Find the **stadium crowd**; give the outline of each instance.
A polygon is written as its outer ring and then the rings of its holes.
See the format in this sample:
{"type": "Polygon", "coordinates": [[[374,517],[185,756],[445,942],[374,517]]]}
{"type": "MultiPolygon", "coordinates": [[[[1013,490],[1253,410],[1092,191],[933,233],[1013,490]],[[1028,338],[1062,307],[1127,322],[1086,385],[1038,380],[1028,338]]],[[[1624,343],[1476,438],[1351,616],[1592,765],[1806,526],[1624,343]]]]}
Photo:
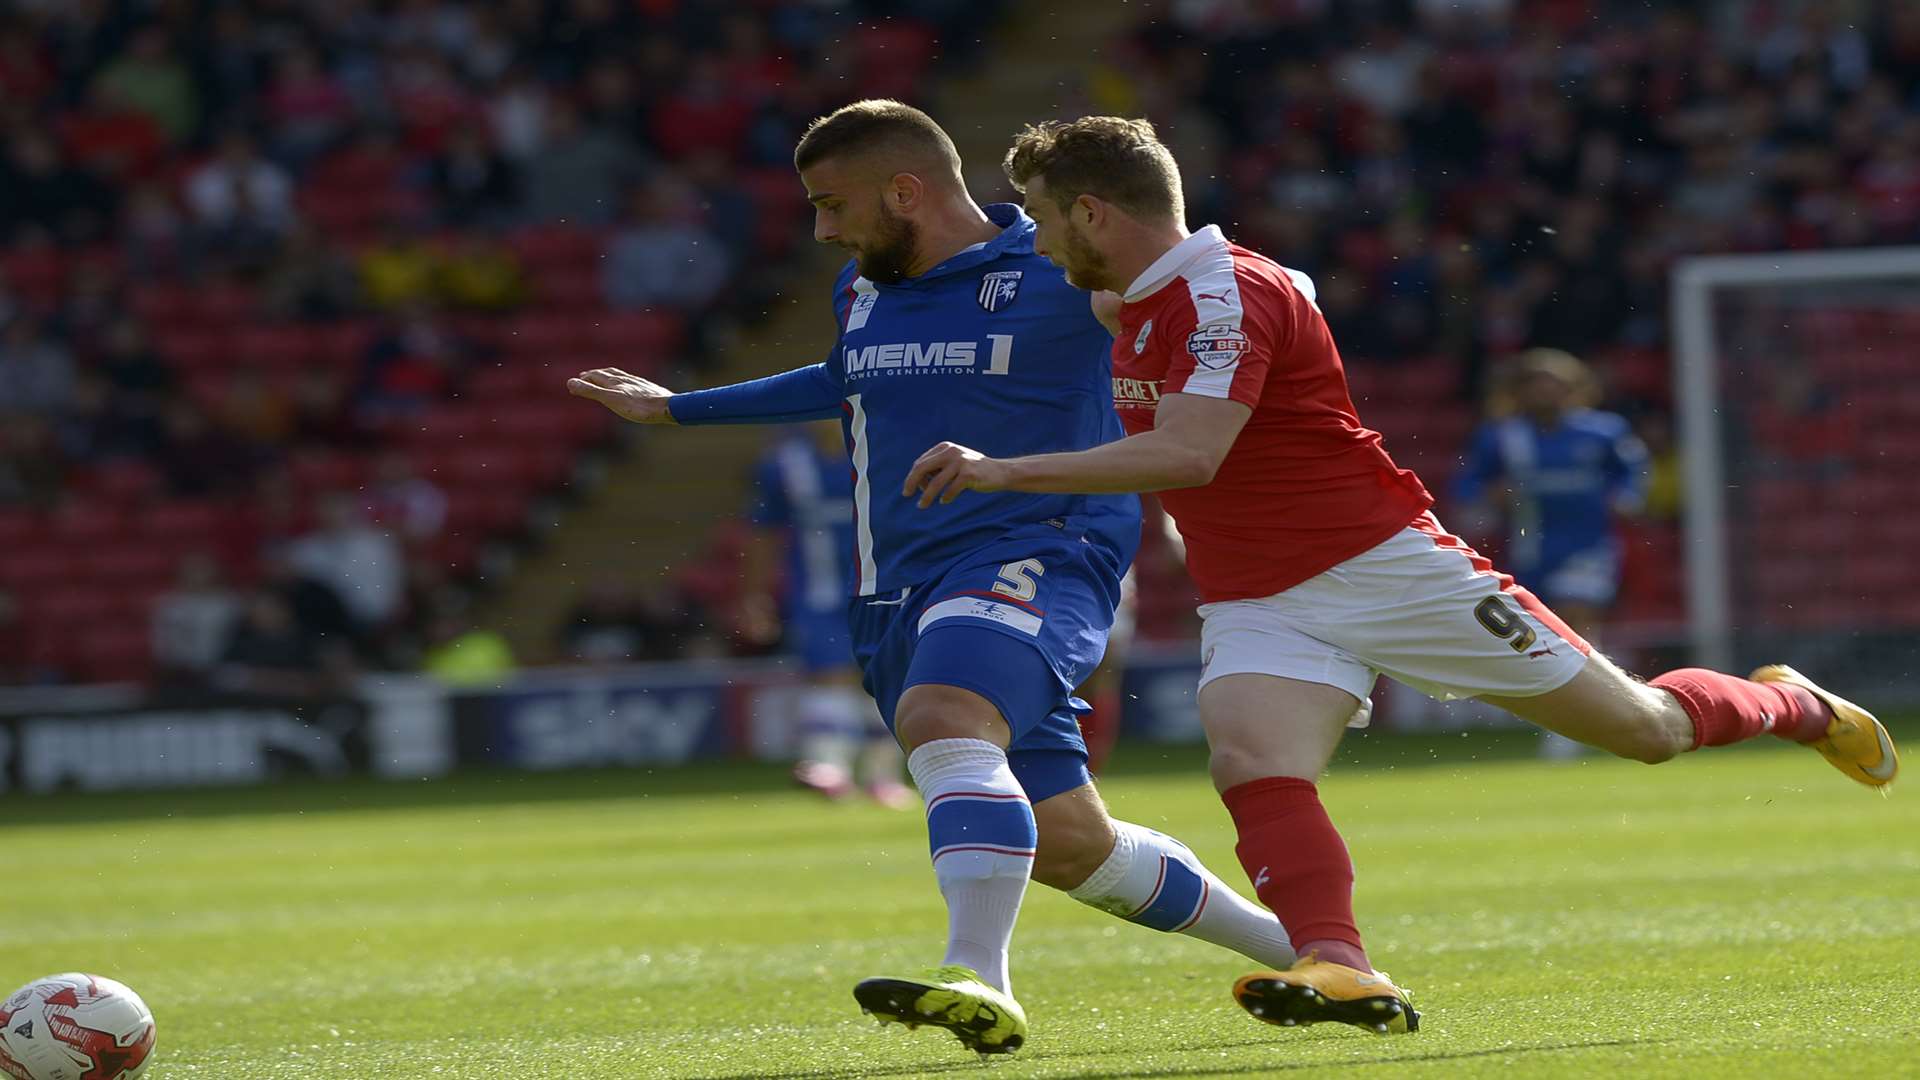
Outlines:
{"type": "Polygon", "coordinates": [[[770,2],[721,6],[675,0],[223,0],[205,3],[27,2],[0,13],[0,546],[0,684],[167,675],[245,685],[251,672],[329,674],[414,662],[457,624],[468,600],[457,585],[486,540],[522,522],[530,497],[566,477],[573,452],[606,430],[574,410],[488,407],[552,385],[546,362],[696,363],[704,350],[677,346],[755,312],[773,265],[801,238],[788,155],[802,125],[853,90],[913,98],[937,47],[963,50],[979,4],[770,2]]]}
{"type": "MultiPolygon", "coordinates": [[[[0,22],[0,543],[0,683],[179,674],[197,680],[251,655],[319,674],[403,663],[465,633],[460,577],[605,428],[579,413],[525,405],[552,360],[697,364],[699,336],[759,310],[771,265],[805,239],[787,160],[806,120],[856,94],[919,98],[930,60],[966,53],[996,4],[647,0],[234,0],[218,3],[42,2],[14,4],[0,22]],[[165,593],[152,633],[137,617],[165,593]]],[[[1920,242],[1920,7],[1891,0],[1662,4],[1603,0],[1167,0],[1096,58],[1079,105],[1155,119],[1183,164],[1192,218],[1314,275],[1365,417],[1438,491],[1445,488],[1503,359],[1531,346],[1561,347],[1594,363],[1609,406],[1633,418],[1654,452],[1655,485],[1629,566],[1623,617],[1673,620],[1679,591],[1665,306],[1667,270],[1683,254],[1920,242]]],[[[726,651],[697,609],[726,606],[732,541],[668,593],[587,597],[559,634],[562,654],[587,659],[659,658],[726,651]]],[[[1185,585],[1157,555],[1141,593],[1145,636],[1186,637],[1185,585]]]]}

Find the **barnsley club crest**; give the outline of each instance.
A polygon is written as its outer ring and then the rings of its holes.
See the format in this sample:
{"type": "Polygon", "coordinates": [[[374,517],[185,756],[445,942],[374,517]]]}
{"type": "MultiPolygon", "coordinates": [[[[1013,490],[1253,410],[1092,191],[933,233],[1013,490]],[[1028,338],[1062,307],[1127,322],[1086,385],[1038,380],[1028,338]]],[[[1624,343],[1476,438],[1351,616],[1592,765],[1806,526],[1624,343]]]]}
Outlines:
{"type": "Polygon", "coordinates": [[[1013,303],[1016,298],[1023,270],[989,272],[983,276],[977,298],[979,305],[988,312],[995,312],[1013,303]]]}

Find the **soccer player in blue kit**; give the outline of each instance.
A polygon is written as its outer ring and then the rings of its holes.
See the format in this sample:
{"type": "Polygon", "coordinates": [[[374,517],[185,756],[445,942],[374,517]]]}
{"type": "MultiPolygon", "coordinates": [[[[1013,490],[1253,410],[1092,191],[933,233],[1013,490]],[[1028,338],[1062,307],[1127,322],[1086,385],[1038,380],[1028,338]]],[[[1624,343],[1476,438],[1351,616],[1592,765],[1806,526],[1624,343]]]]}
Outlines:
{"type": "Polygon", "coordinates": [[[1487,505],[1495,488],[1503,488],[1510,534],[1504,562],[1518,581],[1529,588],[1591,643],[1618,589],[1621,555],[1614,515],[1637,512],[1645,500],[1647,453],[1625,417],[1586,406],[1594,375],[1575,358],[1559,350],[1535,349],[1522,355],[1513,374],[1515,414],[1487,422],[1475,434],[1453,494],[1462,505],[1487,505]]]}
{"type": "Polygon", "coordinates": [[[853,480],[849,473],[842,437],[836,426],[816,422],[791,432],[771,446],[754,471],[753,527],[742,569],[740,605],[742,626],[778,627],[784,648],[798,663],[806,681],[796,698],[799,758],[793,773],[800,784],[836,800],[854,793],[857,780],[877,803],[902,810],[917,802],[899,778],[903,760],[891,733],[884,729],[870,699],[862,692],[853,658],[846,615],[848,552],[854,550],[853,480]],[[777,569],[784,556],[784,583],[777,569]],[[776,596],[776,586],[783,583],[785,596],[776,596]]]}
{"type": "Polygon", "coordinates": [[[946,132],[919,110],[892,101],[862,101],[815,121],[796,147],[795,164],[815,211],[815,237],[852,255],[832,294],[839,339],[828,361],[736,385],[679,394],[614,368],[582,372],[567,388],[634,422],[662,424],[776,423],[840,417],[853,466],[856,531],[849,619],[855,657],[925,801],[933,869],[950,916],[943,964],[921,974],[867,978],[854,988],[859,1005],[882,1018],[944,1028],[981,1053],[1012,1051],[1027,1038],[1025,1014],[1010,993],[1007,947],[1030,878],[1133,922],[1214,942],[1272,966],[1292,963],[1289,937],[1272,914],[1229,889],[1177,840],[1109,816],[1089,776],[1073,691],[1099,662],[1142,523],[1135,495],[994,495],[922,512],[899,494],[909,469],[929,442],[952,438],[1005,456],[1085,449],[1121,438],[1106,356],[1112,343],[1082,294],[1034,250],[1034,224],[1016,205],[977,205],[966,190],[957,153],[946,132]]]}

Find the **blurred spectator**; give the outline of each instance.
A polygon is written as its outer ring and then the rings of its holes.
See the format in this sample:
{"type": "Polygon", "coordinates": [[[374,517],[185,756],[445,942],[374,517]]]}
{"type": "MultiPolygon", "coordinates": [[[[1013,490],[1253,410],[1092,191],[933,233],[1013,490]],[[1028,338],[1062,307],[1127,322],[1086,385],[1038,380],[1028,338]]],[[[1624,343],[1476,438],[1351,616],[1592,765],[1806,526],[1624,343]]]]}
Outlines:
{"type": "Polygon", "coordinates": [[[618,308],[635,309],[661,307],[699,313],[712,303],[726,283],[730,269],[726,246],[704,223],[696,192],[676,175],[664,174],[630,197],[630,224],[610,241],[603,271],[603,285],[609,304],[618,308]]]}
{"type": "Polygon", "coordinates": [[[421,670],[449,685],[459,687],[499,686],[516,668],[510,644],[499,632],[473,626],[462,603],[442,598],[428,623],[428,648],[421,661],[421,670]]]}
{"type": "Polygon", "coordinates": [[[213,673],[213,683],[221,689],[236,692],[276,696],[310,696],[344,691],[355,668],[351,649],[343,642],[312,635],[296,621],[293,609],[285,598],[271,590],[258,590],[249,597],[213,673]]]}
{"type": "Polygon", "coordinates": [[[549,101],[544,137],[538,151],[526,164],[526,211],[531,220],[545,222],[566,221],[583,225],[606,225],[616,218],[623,194],[640,175],[644,165],[637,147],[628,138],[604,128],[588,126],[574,104],[555,97],[549,101]]]}
{"type": "Polygon", "coordinates": [[[294,541],[288,549],[288,564],[307,577],[334,590],[362,633],[376,632],[385,627],[399,611],[404,598],[404,560],[400,545],[392,533],[366,519],[356,499],[344,493],[332,493],[320,500],[318,529],[294,541]]]}
{"type": "Polygon", "coordinates": [[[97,237],[104,229],[117,204],[113,191],[84,171],[67,165],[52,138],[28,126],[13,136],[0,175],[0,228],[10,240],[32,239],[81,242],[97,237]]]}
{"type": "Polygon", "coordinates": [[[134,180],[151,172],[169,140],[161,125],[130,91],[111,82],[104,75],[93,82],[85,106],[64,116],[58,124],[62,145],[70,161],[96,175],[121,180],[134,180]]]}
{"type": "Polygon", "coordinates": [[[474,124],[464,124],[453,132],[446,147],[433,162],[431,172],[433,188],[443,222],[457,226],[491,225],[508,220],[518,199],[518,177],[504,156],[487,145],[482,130],[474,124]]]}
{"type": "Polygon", "coordinates": [[[178,266],[185,254],[186,221],[173,201],[169,188],[156,181],[143,181],[129,189],[120,224],[131,268],[137,272],[150,274],[178,266]]]}
{"type": "Polygon", "coordinates": [[[306,447],[340,448],[355,444],[363,433],[355,421],[345,382],[338,374],[323,367],[308,367],[297,375],[291,391],[292,426],[295,444],[306,447]]]}
{"type": "Polygon", "coordinates": [[[354,310],[361,296],[359,271],[343,251],[326,243],[322,235],[309,225],[297,224],[288,235],[263,281],[263,298],[266,309],[279,317],[318,321],[338,319],[354,310]]]}
{"type": "Polygon", "coordinates": [[[197,552],[181,560],[174,586],[155,600],[151,626],[154,659],[164,679],[195,683],[205,680],[226,655],[241,611],[242,596],[222,580],[220,565],[209,553],[197,552]]]}
{"type": "Polygon", "coordinates": [[[430,402],[450,396],[463,381],[473,350],[425,305],[414,305],[388,324],[370,344],[363,363],[355,399],[356,410],[365,421],[375,423],[414,412],[430,402]]]}
{"type": "Polygon", "coordinates": [[[31,414],[7,412],[4,400],[0,400],[0,505],[19,504],[42,506],[52,503],[59,492],[61,473],[55,427],[45,418],[31,414]]]}
{"type": "Polygon", "coordinates": [[[10,410],[48,415],[59,412],[71,403],[76,369],[72,356],[64,346],[46,335],[42,322],[26,314],[17,314],[0,332],[0,406],[10,410]]]}
{"type": "Polygon", "coordinates": [[[438,257],[424,232],[397,222],[389,225],[379,243],[367,247],[360,256],[359,269],[361,288],[368,301],[377,307],[390,310],[417,304],[432,298],[438,257]]]}
{"type": "Polygon", "coordinates": [[[292,408],[286,397],[258,370],[238,369],[229,376],[219,402],[217,420],[223,429],[241,441],[247,448],[247,455],[256,460],[267,460],[285,443],[293,428],[292,408]]]}
{"type": "Polygon", "coordinates": [[[117,99],[149,115],[164,133],[168,141],[178,143],[192,135],[198,120],[196,92],[190,71],[174,52],[165,30],[156,25],[149,25],[137,31],[123,54],[104,69],[99,76],[100,84],[112,91],[117,99]]]}
{"type": "Polygon", "coordinates": [[[274,148],[281,157],[299,163],[307,162],[341,138],[352,119],[352,102],[341,82],[325,69],[319,53],[303,44],[286,50],[280,57],[264,102],[274,133],[274,148]]]}
{"type": "Polygon", "coordinates": [[[197,404],[183,397],[170,401],[161,419],[162,441],[158,463],[172,493],[181,496],[202,496],[224,494],[244,490],[257,472],[258,462],[249,452],[247,446],[210,420],[197,404]]]}
{"type": "Polygon", "coordinates": [[[223,135],[214,158],[186,177],[185,198],[199,225],[224,246],[244,246],[243,238],[259,235],[277,238],[290,229],[293,219],[292,182],[284,169],[259,155],[252,136],[236,128],[223,135]]]}
{"type": "Polygon", "coordinates": [[[458,310],[498,312],[513,308],[524,300],[526,291],[522,267],[513,250],[485,231],[471,231],[454,238],[440,257],[435,270],[434,286],[437,297],[450,307],[458,310]]]}
{"type": "Polygon", "coordinates": [[[1645,515],[1655,522],[1672,523],[1680,517],[1684,495],[1683,468],[1673,434],[1672,418],[1663,412],[1652,412],[1640,418],[1636,430],[1648,453],[1648,478],[1645,507],[1645,515]]]}
{"type": "Polygon", "coordinates": [[[441,532],[446,520],[448,499],[439,487],[417,473],[406,455],[396,452],[386,452],[378,460],[374,477],[368,489],[367,512],[373,523],[396,530],[402,538],[410,542],[430,540],[441,532]]]}
{"type": "Polygon", "coordinates": [[[590,664],[640,660],[669,660],[714,654],[719,648],[693,600],[683,590],[662,581],[643,589],[614,585],[585,591],[565,622],[560,636],[567,656],[590,664]]]}

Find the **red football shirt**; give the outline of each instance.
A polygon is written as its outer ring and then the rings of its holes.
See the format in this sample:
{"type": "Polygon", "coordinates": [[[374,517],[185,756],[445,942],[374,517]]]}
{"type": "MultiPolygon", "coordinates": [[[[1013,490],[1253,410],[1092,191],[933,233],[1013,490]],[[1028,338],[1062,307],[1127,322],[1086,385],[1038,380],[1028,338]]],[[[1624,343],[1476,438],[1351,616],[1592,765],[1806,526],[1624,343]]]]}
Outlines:
{"type": "Polygon", "coordinates": [[[1153,264],[1128,290],[1113,353],[1115,407],[1129,435],[1152,430],[1161,395],[1179,392],[1240,401],[1254,410],[1210,485],[1161,493],[1162,502],[1186,539],[1189,571],[1206,602],[1270,596],[1306,580],[1391,538],[1433,503],[1416,474],[1395,466],[1376,433],[1362,426],[1349,397],[1343,366],[1307,277],[1230,242],[1212,225],[1179,243],[1153,264]]]}

